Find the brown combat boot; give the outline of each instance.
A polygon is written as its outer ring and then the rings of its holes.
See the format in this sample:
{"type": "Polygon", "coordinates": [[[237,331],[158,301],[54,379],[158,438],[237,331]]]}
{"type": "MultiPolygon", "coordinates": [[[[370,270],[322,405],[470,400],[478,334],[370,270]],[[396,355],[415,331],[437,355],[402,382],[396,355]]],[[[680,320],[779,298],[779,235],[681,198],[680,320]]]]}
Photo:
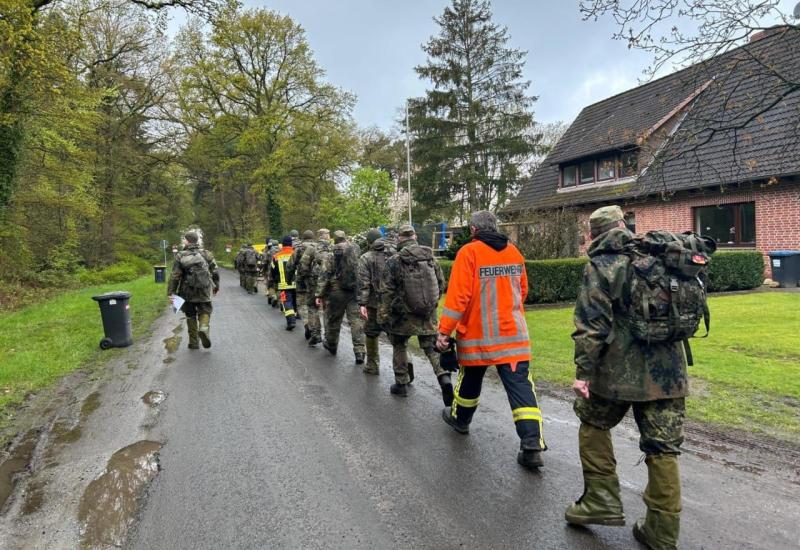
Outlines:
{"type": "Polygon", "coordinates": [[[645,461],[648,468],[648,484],[644,491],[643,498],[647,507],[646,517],[638,520],[633,528],[633,534],[636,540],[653,550],[677,550],[680,528],[681,496],[680,479],[677,455],[670,454],[648,456],[645,461]]]}
{"type": "Polygon", "coordinates": [[[197,319],[191,318],[186,318],[188,333],[188,349],[199,349],[198,334],[198,323],[197,319]]]}

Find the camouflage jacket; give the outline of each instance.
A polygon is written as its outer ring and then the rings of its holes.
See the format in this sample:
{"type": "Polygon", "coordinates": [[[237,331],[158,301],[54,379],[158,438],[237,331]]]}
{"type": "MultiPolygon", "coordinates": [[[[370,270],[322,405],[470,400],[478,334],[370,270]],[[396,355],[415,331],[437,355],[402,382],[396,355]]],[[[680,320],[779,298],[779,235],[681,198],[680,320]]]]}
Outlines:
{"type": "Polygon", "coordinates": [[[352,243],[346,242],[336,243],[330,248],[330,252],[323,256],[319,269],[316,286],[316,296],[325,298],[330,291],[339,290],[345,290],[345,292],[356,292],[357,288],[354,290],[346,290],[342,288],[335,274],[334,255],[334,251],[338,249],[346,249],[350,247],[355,247],[355,258],[359,258],[360,252],[358,245],[352,243]]]}
{"type": "Polygon", "coordinates": [[[212,298],[211,288],[208,292],[195,293],[190,292],[186,289],[181,288],[181,283],[184,276],[184,272],[180,259],[185,256],[199,252],[203,257],[208,265],[209,270],[213,284],[213,289],[219,289],[219,275],[214,257],[210,251],[201,248],[196,244],[192,244],[176,254],[176,258],[173,267],[167,290],[168,295],[176,294],[180,296],[185,300],[192,303],[211,302],[212,298]]]}
{"type": "Polygon", "coordinates": [[[309,291],[306,285],[306,279],[300,277],[300,263],[303,256],[308,247],[314,245],[313,240],[300,240],[294,248],[292,256],[287,267],[288,271],[293,278],[297,286],[296,290],[299,293],[305,293],[309,291]]]}
{"type": "Polygon", "coordinates": [[[238,271],[243,272],[243,263],[244,257],[245,247],[241,247],[234,259],[234,268],[238,271]]]}
{"type": "Polygon", "coordinates": [[[687,362],[682,343],[650,344],[634,339],[627,328],[624,318],[629,292],[629,276],[630,258],[625,253],[634,235],[625,228],[612,230],[596,238],[588,250],[590,260],[585,269],[574,313],[575,330],[572,336],[575,344],[576,378],[590,382],[590,392],[605,398],[623,401],[649,401],[667,398],[685,397],[688,392],[687,362]]]}
{"type": "MultiPolygon", "coordinates": [[[[400,256],[406,254],[414,254],[414,248],[419,246],[415,240],[407,240],[399,244],[397,253],[387,260],[382,280],[382,285],[378,311],[378,322],[387,333],[406,336],[419,335],[433,335],[437,333],[438,323],[438,314],[436,309],[427,317],[420,317],[410,313],[404,302],[405,297],[400,256]]],[[[445,283],[441,269],[437,261],[433,263],[438,283],[440,297],[444,293],[445,283]]]]}
{"type": "Polygon", "coordinates": [[[315,243],[309,242],[300,261],[298,274],[304,281],[305,286],[308,292],[313,294],[316,289],[318,277],[322,262],[331,249],[331,244],[329,240],[319,240],[315,243]]]}
{"type": "Polygon", "coordinates": [[[358,269],[358,289],[357,298],[359,305],[377,309],[380,301],[380,290],[387,259],[397,252],[393,246],[382,238],[374,240],[369,250],[360,257],[358,269]]]}

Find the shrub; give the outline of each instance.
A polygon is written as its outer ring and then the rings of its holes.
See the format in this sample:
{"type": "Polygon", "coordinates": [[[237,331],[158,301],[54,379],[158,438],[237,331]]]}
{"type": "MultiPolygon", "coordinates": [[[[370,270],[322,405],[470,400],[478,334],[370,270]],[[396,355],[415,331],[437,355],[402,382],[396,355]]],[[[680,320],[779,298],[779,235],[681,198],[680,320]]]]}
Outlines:
{"type": "MultiPolygon", "coordinates": [[[[130,281],[135,279],[142,275],[140,271],[140,266],[130,263],[125,262],[112,265],[98,270],[84,271],[78,274],[78,280],[82,283],[88,285],[97,285],[111,283],[120,283],[130,281]]],[[[153,268],[148,265],[148,270],[153,268]]]]}
{"type": "Polygon", "coordinates": [[[762,254],[757,251],[721,251],[713,254],[708,273],[709,283],[709,291],[715,292],[753,289],[761,285],[763,281],[764,271],[764,262],[762,254]]]}

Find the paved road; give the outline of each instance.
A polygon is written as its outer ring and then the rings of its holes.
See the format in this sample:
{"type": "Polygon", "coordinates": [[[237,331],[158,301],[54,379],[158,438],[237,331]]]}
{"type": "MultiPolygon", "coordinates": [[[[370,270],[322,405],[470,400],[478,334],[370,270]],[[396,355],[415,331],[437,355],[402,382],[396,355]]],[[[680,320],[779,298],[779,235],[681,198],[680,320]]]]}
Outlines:
{"type": "MultiPolygon", "coordinates": [[[[577,424],[567,401],[542,396],[548,450],[545,468],[538,474],[523,470],[514,462],[518,444],[505,396],[498,383],[488,382],[469,437],[457,435],[438,418],[442,406],[432,372],[419,366],[413,393],[405,400],[388,394],[390,349],[383,346],[381,377],[366,377],[354,364],[346,330],[338,357],[306,346],[301,332],[287,333],[278,312],[267,307],[264,296],[247,296],[227,271],[212,319],[213,349],[190,352],[182,344],[161,383],[169,396],[151,437],[166,442],[161,453],[162,470],[153,485],[130,543],[133,548],[347,548],[637,548],[628,528],[571,529],[563,521],[563,508],[580,493],[582,485],[576,446],[577,424]]],[[[682,460],[685,489],[682,548],[797,548],[799,540],[796,523],[800,515],[800,486],[781,476],[730,460],[708,449],[699,449],[682,460]]],[[[643,511],[640,495],[647,477],[636,444],[636,433],[624,427],[614,434],[629,526],[643,511]]]]}

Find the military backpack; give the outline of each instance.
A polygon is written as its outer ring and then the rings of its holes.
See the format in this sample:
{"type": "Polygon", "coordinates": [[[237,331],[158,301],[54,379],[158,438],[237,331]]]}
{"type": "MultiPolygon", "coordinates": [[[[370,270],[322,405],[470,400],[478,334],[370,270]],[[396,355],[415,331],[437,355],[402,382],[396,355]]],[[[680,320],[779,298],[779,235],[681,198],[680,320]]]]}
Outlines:
{"type": "Polygon", "coordinates": [[[663,231],[652,231],[635,239],[627,253],[631,260],[627,281],[628,287],[625,319],[633,337],[648,343],[664,343],[685,341],[695,335],[702,321],[704,321],[707,336],[710,325],[710,314],[707,303],[706,272],[716,245],[712,239],[701,237],[690,232],[679,234],[663,231]]]}
{"type": "Polygon", "coordinates": [[[183,274],[181,281],[181,289],[182,293],[203,294],[209,293],[213,287],[213,283],[208,263],[201,252],[196,250],[182,253],[179,260],[183,274]]]}
{"type": "Polygon", "coordinates": [[[248,268],[252,269],[256,269],[258,264],[258,255],[254,249],[247,249],[244,253],[244,265],[248,268]]]}
{"type": "Polygon", "coordinates": [[[344,290],[356,290],[358,282],[358,249],[355,245],[347,244],[343,246],[334,246],[333,251],[334,275],[335,280],[338,281],[340,288],[344,290]]]}
{"type": "Polygon", "coordinates": [[[404,296],[404,300],[406,307],[411,314],[422,317],[427,317],[437,308],[439,297],[439,286],[434,265],[435,259],[430,248],[417,245],[413,245],[402,249],[398,254],[400,273],[402,280],[404,296]]]}

